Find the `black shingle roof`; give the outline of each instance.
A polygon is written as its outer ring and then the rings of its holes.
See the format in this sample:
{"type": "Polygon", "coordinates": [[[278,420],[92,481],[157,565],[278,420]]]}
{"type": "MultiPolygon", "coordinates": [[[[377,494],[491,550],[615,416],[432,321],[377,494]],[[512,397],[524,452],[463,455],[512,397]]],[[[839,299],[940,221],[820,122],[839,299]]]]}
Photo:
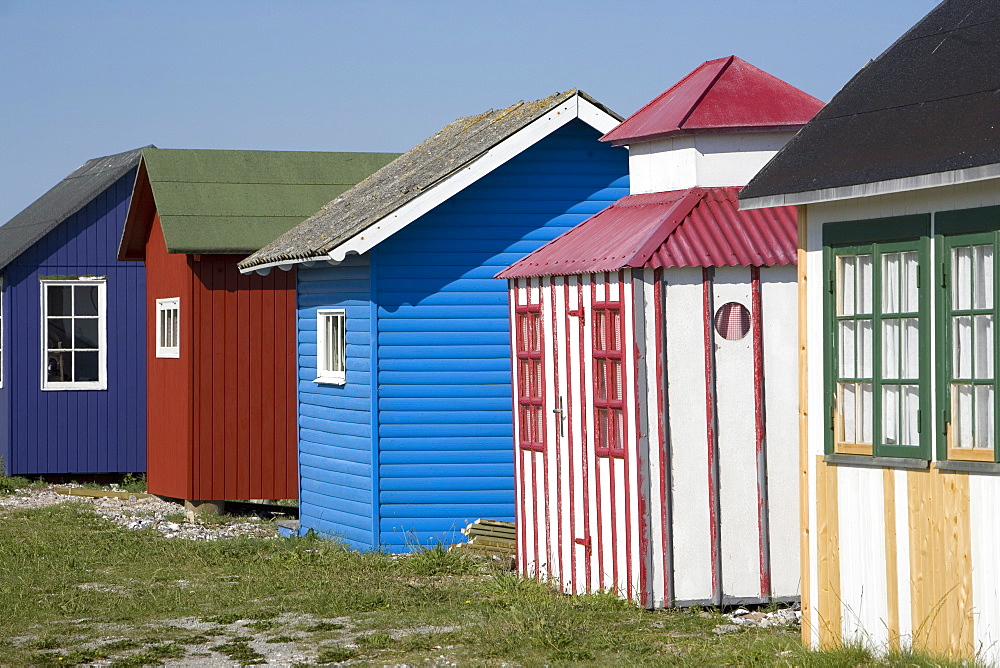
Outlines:
{"type": "Polygon", "coordinates": [[[1000,163],[1000,3],[995,0],[945,0],[876,59],[863,68],[740,192],[741,200],[865,184],[1000,163]]]}
{"type": "Polygon", "coordinates": [[[5,267],[70,216],[78,211],[139,163],[141,148],[89,160],[57,184],[22,211],[0,227],[0,268],[5,267]]]}

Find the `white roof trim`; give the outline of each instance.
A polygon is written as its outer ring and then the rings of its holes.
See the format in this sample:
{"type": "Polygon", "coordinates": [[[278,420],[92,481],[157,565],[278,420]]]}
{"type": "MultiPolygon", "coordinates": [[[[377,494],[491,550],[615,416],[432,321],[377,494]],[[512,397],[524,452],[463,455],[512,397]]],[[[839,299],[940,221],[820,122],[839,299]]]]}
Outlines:
{"type": "Polygon", "coordinates": [[[279,260],[267,263],[260,264],[244,269],[239,269],[242,274],[250,274],[255,272],[263,276],[268,275],[273,267],[278,267],[286,271],[290,270],[295,264],[303,264],[310,265],[317,262],[324,262],[329,261],[329,256],[324,255],[290,260],[279,260]]]}
{"type": "Polygon", "coordinates": [[[740,200],[739,205],[740,210],[792,205],[801,205],[890,194],[937,187],[957,185],[996,178],[1000,178],[1000,164],[991,164],[982,166],[870,183],[794,193],[780,194],[740,200]]]}
{"type": "Polygon", "coordinates": [[[610,114],[576,94],[531,123],[493,147],[459,171],[452,174],[428,190],[330,251],[328,259],[340,263],[350,254],[363,254],[434,208],[521,153],[542,139],[571,121],[578,118],[604,134],[621,122],[610,114]]]}

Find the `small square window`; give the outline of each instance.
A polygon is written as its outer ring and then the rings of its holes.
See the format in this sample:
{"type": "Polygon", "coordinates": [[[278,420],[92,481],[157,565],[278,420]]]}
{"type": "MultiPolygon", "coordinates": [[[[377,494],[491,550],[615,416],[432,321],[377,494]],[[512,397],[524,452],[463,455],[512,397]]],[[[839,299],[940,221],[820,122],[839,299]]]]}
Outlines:
{"type": "Polygon", "coordinates": [[[318,310],[317,315],[317,373],[316,382],[335,384],[344,384],[346,380],[346,311],[342,309],[318,310]]]}
{"type": "Polygon", "coordinates": [[[156,299],[156,358],[180,358],[180,332],[179,328],[180,322],[179,298],[156,299]]]}

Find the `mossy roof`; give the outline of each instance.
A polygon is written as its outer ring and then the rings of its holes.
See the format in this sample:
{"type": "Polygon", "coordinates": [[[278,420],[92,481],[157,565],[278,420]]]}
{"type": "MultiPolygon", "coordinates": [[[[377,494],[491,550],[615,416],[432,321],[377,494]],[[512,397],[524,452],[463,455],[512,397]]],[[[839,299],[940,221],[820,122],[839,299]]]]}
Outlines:
{"type": "Polygon", "coordinates": [[[264,264],[291,260],[300,260],[325,254],[348,239],[376,225],[383,219],[481,158],[491,149],[574,96],[580,96],[620,121],[619,117],[585,93],[575,89],[537,101],[521,102],[501,110],[490,110],[479,115],[459,118],[435,134],[393,161],[340,197],[332,198],[315,209],[304,221],[238,264],[243,271],[264,264]]]}

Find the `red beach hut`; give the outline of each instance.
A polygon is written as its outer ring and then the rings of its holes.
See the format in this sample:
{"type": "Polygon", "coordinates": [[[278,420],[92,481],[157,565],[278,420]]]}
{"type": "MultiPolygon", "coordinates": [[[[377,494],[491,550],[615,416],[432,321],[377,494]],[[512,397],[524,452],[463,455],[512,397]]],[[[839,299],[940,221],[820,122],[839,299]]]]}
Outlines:
{"type": "Polygon", "coordinates": [[[147,339],[148,380],[147,477],[151,493],[222,507],[224,500],[297,498],[296,352],[295,327],[296,292],[294,271],[246,276],[237,271],[237,262],[305,219],[329,201],[397,156],[392,154],[144,149],[119,251],[119,260],[145,261],[147,274],[146,303],[149,332],[147,339]]]}

